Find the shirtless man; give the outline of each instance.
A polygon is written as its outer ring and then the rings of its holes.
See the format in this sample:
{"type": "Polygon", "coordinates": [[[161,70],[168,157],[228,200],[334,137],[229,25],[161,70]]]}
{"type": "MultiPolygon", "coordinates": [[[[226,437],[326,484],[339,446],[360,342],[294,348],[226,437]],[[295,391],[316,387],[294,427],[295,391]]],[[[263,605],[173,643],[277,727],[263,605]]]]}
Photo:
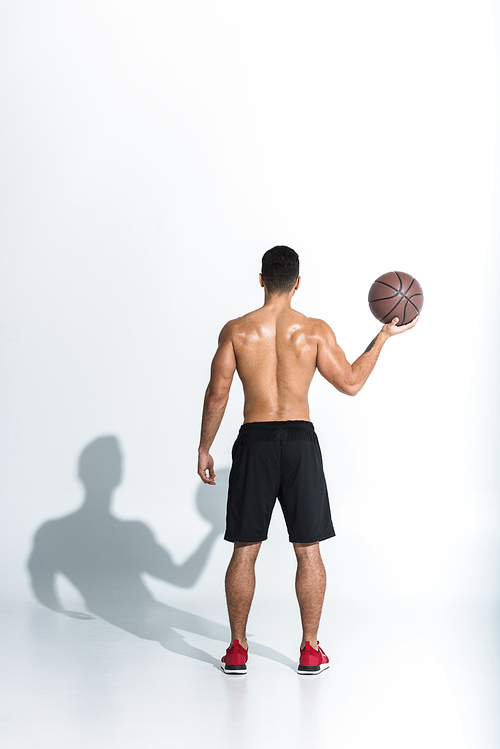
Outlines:
{"type": "Polygon", "coordinates": [[[246,673],[247,653],[246,625],[255,587],[255,563],[262,543],[265,539],[276,498],[280,501],[297,560],[296,589],[303,629],[298,674],[316,674],[328,667],[328,658],[318,645],[317,636],[326,585],[326,576],[318,543],[335,535],[332,522],[319,445],[309,414],[308,390],[316,369],[341,393],[353,396],[360,391],[373,369],[383,346],[388,338],[414,328],[419,318],[404,326],[397,327],[398,318],[384,326],[362,355],[351,366],[327,322],[305,316],[291,308],[291,300],[300,283],[298,254],[288,247],[278,246],[264,253],[259,280],[266,294],[263,307],[227,323],[221,331],[204,402],[197,472],[204,483],[215,485],[214,461],[209,452],[222,420],[234,374],[237,369],[244,391],[244,421],[232,451],[233,461],[229,481],[226,534],[225,539],[234,543],[234,551],[226,573],[225,586],[232,641],[222,661],[224,673],[246,673]]]}

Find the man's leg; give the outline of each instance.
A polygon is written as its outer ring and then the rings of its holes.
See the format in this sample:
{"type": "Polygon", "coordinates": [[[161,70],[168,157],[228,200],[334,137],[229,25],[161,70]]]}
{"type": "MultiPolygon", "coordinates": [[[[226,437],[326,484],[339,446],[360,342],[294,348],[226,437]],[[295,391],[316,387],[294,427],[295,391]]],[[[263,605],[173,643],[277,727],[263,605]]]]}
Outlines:
{"type": "Polygon", "coordinates": [[[306,641],[310,642],[311,647],[317,648],[317,636],[326,586],[326,574],[319,548],[319,542],[306,544],[298,543],[293,544],[297,559],[296,590],[302,622],[303,634],[301,650],[304,646],[306,641]]]}
{"type": "Polygon", "coordinates": [[[235,542],[233,554],[226,573],[225,582],[226,596],[231,632],[231,646],[236,638],[244,648],[248,649],[246,634],[246,626],[255,588],[255,564],[262,542],[250,543],[235,542]]]}

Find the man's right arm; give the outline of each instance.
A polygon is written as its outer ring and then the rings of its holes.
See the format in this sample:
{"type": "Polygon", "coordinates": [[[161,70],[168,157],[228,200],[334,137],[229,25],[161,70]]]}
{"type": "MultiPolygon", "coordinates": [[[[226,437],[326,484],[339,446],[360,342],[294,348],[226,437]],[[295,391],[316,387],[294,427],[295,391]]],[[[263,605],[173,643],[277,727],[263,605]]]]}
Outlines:
{"type": "Polygon", "coordinates": [[[209,451],[221,423],[229,397],[229,393],[236,366],[236,360],[231,335],[231,323],[227,323],[220,333],[218,348],[212,362],[210,381],[206,391],[203,409],[200,442],[198,453],[198,473],[203,482],[211,485],[215,485],[215,476],[213,459],[209,451]]]}
{"type": "Polygon", "coordinates": [[[359,392],[373,370],[383,346],[389,338],[413,328],[418,323],[419,315],[413,321],[406,325],[397,327],[398,318],[394,318],[392,322],[383,326],[381,330],[369,345],[365,351],[352,365],[348,362],[342,349],[338,344],[331,328],[324,321],[319,321],[318,349],[317,358],[317,367],[321,374],[335,387],[342,393],[353,396],[359,392]]]}

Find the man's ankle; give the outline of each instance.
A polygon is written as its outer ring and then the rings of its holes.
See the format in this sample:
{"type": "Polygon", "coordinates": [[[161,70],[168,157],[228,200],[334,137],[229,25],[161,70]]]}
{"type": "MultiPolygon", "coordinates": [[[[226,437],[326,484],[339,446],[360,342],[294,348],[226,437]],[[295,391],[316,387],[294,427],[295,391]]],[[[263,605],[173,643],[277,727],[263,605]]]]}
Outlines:
{"type": "Polygon", "coordinates": [[[236,637],[231,641],[230,646],[231,648],[234,644],[234,640],[238,640],[239,644],[246,650],[248,650],[248,643],[246,637],[240,639],[236,637]]]}
{"type": "Polygon", "coordinates": [[[306,642],[309,642],[311,647],[315,649],[316,650],[318,650],[318,644],[317,639],[308,639],[304,638],[301,643],[300,650],[303,650],[306,642]]]}

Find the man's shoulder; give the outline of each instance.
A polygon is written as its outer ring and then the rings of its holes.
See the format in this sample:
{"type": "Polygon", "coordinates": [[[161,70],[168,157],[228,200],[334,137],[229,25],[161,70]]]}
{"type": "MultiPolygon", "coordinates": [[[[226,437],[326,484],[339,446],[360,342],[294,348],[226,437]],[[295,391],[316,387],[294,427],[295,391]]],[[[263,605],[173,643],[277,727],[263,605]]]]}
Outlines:
{"type": "Polygon", "coordinates": [[[328,333],[331,329],[329,325],[323,320],[319,318],[310,317],[303,315],[302,316],[304,320],[304,325],[306,325],[311,336],[312,335],[316,335],[323,336],[328,333]]]}
{"type": "Polygon", "coordinates": [[[239,333],[242,333],[257,322],[260,309],[256,309],[241,316],[228,321],[223,327],[220,334],[220,338],[230,337],[239,333]]]}
{"type": "Polygon", "coordinates": [[[240,316],[239,318],[235,318],[226,322],[222,328],[219,335],[219,341],[223,341],[227,338],[231,338],[235,332],[239,324],[242,319],[240,316]]]}

